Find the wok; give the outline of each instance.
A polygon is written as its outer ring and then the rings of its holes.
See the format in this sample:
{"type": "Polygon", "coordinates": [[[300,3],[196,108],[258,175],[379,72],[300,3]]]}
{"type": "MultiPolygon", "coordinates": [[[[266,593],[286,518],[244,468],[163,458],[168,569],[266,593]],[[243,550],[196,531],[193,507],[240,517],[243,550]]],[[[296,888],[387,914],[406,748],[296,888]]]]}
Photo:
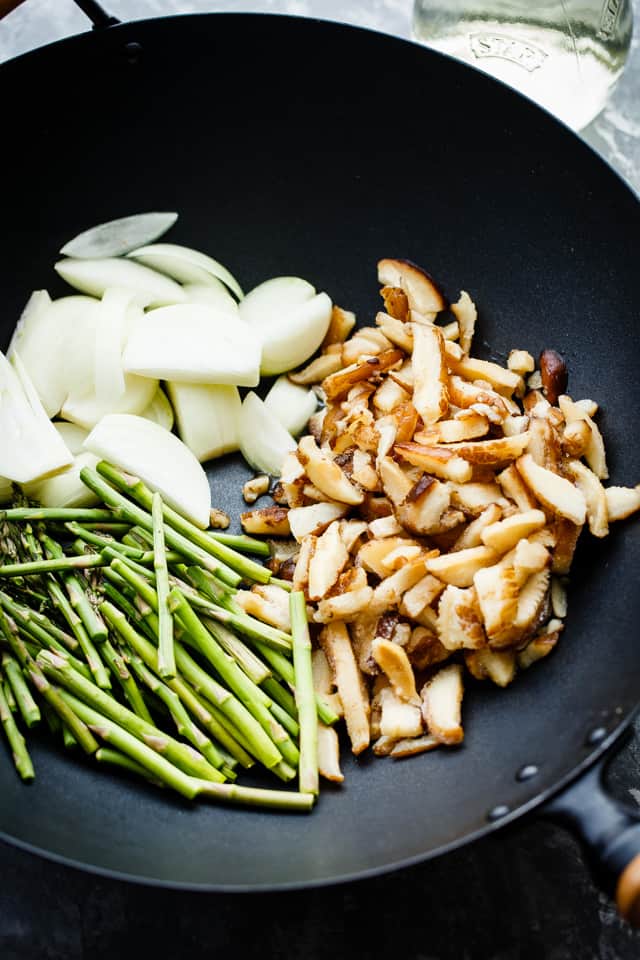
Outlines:
{"type": "MultiPolygon", "coordinates": [[[[630,484],[640,479],[637,403],[640,204],[604,161],[552,117],[492,79],[441,55],[374,32],[311,20],[263,15],[201,15],[115,25],[93,9],[99,29],[28,54],[0,67],[4,149],[0,161],[5,195],[0,250],[2,305],[1,345],[5,347],[28,290],[44,287],[62,294],[51,267],[61,243],[93,224],[142,210],[176,209],[181,215],[170,239],[208,251],[228,265],[247,289],[269,275],[305,275],[364,321],[379,308],[374,264],[382,256],[408,257],[427,267],[453,297],[462,286],[472,292],[482,315],[476,342],[484,356],[504,358],[511,347],[558,349],[569,362],[571,394],[598,399],[614,483],[630,484]]],[[[325,884],[382,872],[444,853],[539,807],[574,821],[589,842],[611,887],[626,867],[618,892],[627,915],[637,909],[640,827],[637,816],[605,795],[599,784],[602,761],[628,726],[639,697],[640,540],[638,523],[621,523],[605,542],[581,542],[571,579],[567,628],[553,657],[522,675],[505,691],[473,684],[465,697],[465,747],[400,762],[345,758],[345,785],[326,789],[310,817],[187,804],[162,791],[97,771],[52,746],[44,735],[33,744],[37,781],[25,789],[8,763],[0,763],[0,828],[4,839],[52,858],[122,878],[191,889],[241,891],[325,884]]],[[[233,456],[210,466],[214,502],[237,516],[247,469],[233,456]]]]}

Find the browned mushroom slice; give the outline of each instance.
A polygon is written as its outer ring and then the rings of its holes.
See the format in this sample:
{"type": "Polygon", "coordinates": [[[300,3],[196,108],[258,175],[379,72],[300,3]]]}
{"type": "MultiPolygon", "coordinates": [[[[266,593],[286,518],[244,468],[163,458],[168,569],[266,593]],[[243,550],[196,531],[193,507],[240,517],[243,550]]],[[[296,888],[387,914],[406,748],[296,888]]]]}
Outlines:
{"type": "Polygon", "coordinates": [[[562,436],[562,448],[570,457],[579,458],[585,455],[591,440],[591,430],[586,420],[575,420],[565,426],[562,436]]]}
{"type": "Polygon", "coordinates": [[[378,467],[384,492],[396,507],[403,503],[414,485],[408,473],[404,470],[393,459],[386,457],[382,457],[379,461],[378,467]]]}
{"type": "Polygon", "coordinates": [[[310,385],[320,383],[329,376],[341,369],[343,365],[341,355],[337,353],[332,354],[323,354],[314,359],[305,367],[292,373],[288,374],[288,378],[293,382],[299,385],[310,385]]]}
{"type": "Polygon", "coordinates": [[[511,437],[491,438],[486,440],[472,441],[466,441],[448,444],[444,449],[466,460],[470,463],[482,465],[494,465],[515,459],[520,456],[527,447],[529,436],[526,432],[511,437]]]}
{"type": "Polygon", "coordinates": [[[495,411],[491,422],[501,422],[511,413],[510,408],[505,397],[501,396],[487,386],[480,386],[464,379],[452,373],[449,377],[448,386],[450,403],[462,409],[470,408],[479,405],[484,408],[495,411]]]}
{"type": "Polygon", "coordinates": [[[368,532],[368,524],[363,520],[342,520],[340,523],[340,535],[347,550],[352,553],[357,549],[362,537],[368,532]]]}
{"type": "Polygon", "coordinates": [[[368,337],[364,336],[358,331],[355,336],[349,339],[343,344],[341,354],[342,364],[345,369],[349,366],[357,363],[362,359],[374,357],[380,354],[385,348],[384,342],[387,348],[393,346],[381,332],[380,333],[383,343],[376,342],[368,337]]]}
{"type": "Polygon", "coordinates": [[[374,588],[372,601],[374,609],[382,611],[399,605],[403,595],[423,577],[426,571],[425,567],[430,554],[426,554],[421,557],[408,562],[398,570],[384,579],[374,588]]]}
{"type": "Polygon", "coordinates": [[[497,686],[506,687],[514,680],[516,669],[516,653],[512,650],[496,651],[486,648],[481,650],[471,651],[465,651],[464,656],[466,665],[472,675],[478,680],[491,679],[497,686]]]}
{"type": "Polygon", "coordinates": [[[536,464],[531,455],[525,454],[516,461],[516,466],[521,476],[530,489],[543,506],[557,514],[579,525],[584,523],[586,515],[586,502],[583,494],[577,487],[568,480],[549,470],[536,464]]]}
{"type": "Polygon", "coordinates": [[[507,362],[508,369],[517,374],[522,375],[533,372],[535,368],[535,361],[533,357],[528,351],[515,349],[510,351],[507,362]]]}
{"type": "Polygon", "coordinates": [[[605,491],[598,477],[586,466],[576,459],[565,464],[565,470],[573,479],[585,498],[587,518],[589,529],[592,535],[599,538],[607,536],[609,532],[607,501],[605,491]]]}
{"type": "Polygon", "coordinates": [[[375,637],[372,647],[373,656],[381,670],[385,673],[396,695],[407,702],[419,705],[420,701],[415,686],[415,679],[412,668],[405,650],[398,644],[382,637],[375,637]]]}
{"type": "Polygon", "coordinates": [[[448,410],[449,404],[447,384],[448,376],[444,350],[444,338],[440,329],[434,325],[426,326],[412,323],[413,341],[412,364],[414,375],[413,404],[425,424],[432,424],[439,420],[448,410]]]}
{"type": "MultiPolygon", "coordinates": [[[[410,639],[404,648],[415,671],[422,671],[450,659],[451,653],[442,644],[436,634],[435,630],[423,625],[418,625],[412,630],[410,639]]],[[[436,617],[434,611],[434,627],[436,617]]]]}
{"type": "Polygon", "coordinates": [[[401,759],[414,756],[432,750],[441,745],[441,741],[429,734],[417,737],[399,740],[395,742],[389,754],[392,759],[401,759]]]}
{"type": "Polygon", "coordinates": [[[558,577],[554,576],[551,581],[551,599],[552,609],[554,616],[561,619],[566,617],[568,609],[568,601],[566,587],[558,577]]]}
{"type": "Polygon", "coordinates": [[[552,560],[552,572],[561,575],[567,575],[570,569],[577,544],[583,525],[577,525],[569,520],[559,517],[552,526],[556,538],[556,542],[552,560]]]}
{"type": "Polygon", "coordinates": [[[424,731],[420,706],[414,703],[410,703],[398,696],[392,686],[385,686],[378,693],[381,711],[380,720],[380,730],[382,735],[394,741],[400,739],[410,738],[421,735],[424,731]]]}
{"type": "Polygon", "coordinates": [[[402,536],[404,531],[392,513],[391,515],[378,518],[369,522],[368,527],[369,533],[372,539],[382,539],[395,536],[402,536]]]}
{"type": "Polygon", "coordinates": [[[413,346],[413,338],[410,326],[399,319],[392,317],[387,313],[379,312],[376,316],[376,323],[387,338],[398,347],[407,353],[411,353],[413,346]]]}
{"type": "Polygon", "coordinates": [[[489,429],[489,421],[486,416],[478,413],[474,410],[463,410],[451,420],[444,420],[434,425],[431,431],[425,431],[415,434],[416,442],[435,443],[451,443],[474,439],[485,436],[489,429]]]}
{"type": "MultiPolygon", "coordinates": [[[[532,575],[521,589],[518,598],[517,614],[514,620],[514,627],[519,633],[519,638],[530,634],[535,630],[543,616],[548,618],[550,573],[547,568],[532,575]]],[[[493,647],[501,645],[491,642],[493,647]]]]}
{"type": "Polygon", "coordinates": [[[314,691],[339,718],[343,716],[343,706],[336,688],[333,672],[330,666],[323,648],[315,648],[312,654],[312,671],[314,691]]]}
{"type": "Polygon", "coordinates": [[[496,503],[492,503],[484,509],[482,513],[469,523],[463,531],[454,542],[451,547],[452,552],[479,546],[483,543],[482,534],[486,528],[500,520],[502,515],[502,508],[496,503]]]}
{"type": "Polygon", "coordinates": [[[385,286],[399,287],[404,291],[407,297],[409,308],[423,314],[435,314],[446,308],[447,304],[443,294],[429,274],[420,267],[408,260],[387,258],[378,261],[378,281],[385,286]]]}
{"type": "Polygon", "coordinates": [[[356,755],[366,749],[370,742],[369,721],[370,708],[368,695],[354,655],[346,625],[340,622],[328,623],[320,635],[320,642],[333,672],[335,682],[343,707],[347,730],[352,746],[352,750],[356,755]]]}
{"type": "Polygon", "coordinates": [[[538,465],[554,472],[558,471],[561,458],[561,445],[557,434],[547,419],[542,419],[533,415],[529,422],[529,440],[527,451],[538,465]]]}
{"type": "Polygon", "coordinates": [[[378,539],[373,539],[366,542],[360,547],[356,557],[356,564],[374,573],[381,579],[388,575],[389,571],[385,568],[384,561],[386,556],[402,546],[413,546],[420,550],[420,546],[415,541],[397,536],[378,539]]]}
{"type": "Polygon", "coordinates": [[[363,494],[351,484],[347,476],[335,462],[322,450],[318,447],[313,437],[307,436],[300,440],[298,448],[298,456],[304,467],[309,478],[313,484],[329,496],[332,500],[352,505],[361,503],[363,499],[363,494]]]}
{"type": "Polygon", "coordinates": [[[438,636],[443,646],[452,651],[463,648],[476,649],[485,646],[487,641],[479,612],[477,597],[474,586],[464,589],[449,585],[445,590],[440,599],[438,609],[438,636]]]}
{"type": "Polygon", "coordinates": [[[472,470],[470,464],[451,450],[449,447],[427,446],[412,442],[394,444],[394,452],[404,460],[440,478],[464,484],[472,478],[472,470]]]}
{"type": "Polygon", "coordinates": [[[511,465],[498,474],[496,478],[505,496],[514,502],[520,511],[526,511],[537,508],[538,504],[536,499],[522,479],[515,465],[511,465]]]}
{"type": "Polygon", "coordinates": [[[356,322],[356,315],[352,312],[343,309],[335,305],[332,308],[330,323],[321,346],[322,351],[327,349],[331,345],[343,343],[347,338],[355,326],[356,322]]]}
{"type": "Polygon", "coordinates": [[[615,486],[609,487],[605,489],[605,494],[609,521],[612,522],[623,519],[628,517],[640,509],[640,484],[634,488],[615,486]]]}
{"type": "Polygon", "coordinates": [[[458,301],[451,305],[450,309],[458,321],[459,327],[459,342],[461,347],[465,354],[468,354],[471,348],[477,317],[477,311],[474,302],[466,291],[462,291],[458,301]]]}
{"type": "Polygon", "coordinates": [[[461,722],[461,707],[464,690],[461,664],[449,664],[438,671],[424,686],[421,691],[423,716],[429,733],[445,744],[454,745],[462,742],[464,734],[461,722]]]}
{"type": "Polygon", "coordinates": [[[501,395],[509,397],[522,387],[522,378],[517,374],[493,362],[470,357],[463,357],[457,360],[457,351],[452,349],[453,345],[447,341],[445,345],[448,366],[451,372],[469,381],[484,381],[489,384],[491,388],[501,395]]]}
{"type": "Polygon", "coordinates": [[[292,586],[293,590],[300,590],[304,591],[306,597],[307,591],[309,564],[315,548],[317,537],[313,535],[308,535],[301,541],[299,553],[294,571],[292,586]]]}
{"type": "Polygon", "coordinates": [[[497,554],[486,546],[479,546],[447,554],[426,561],[426,570],[445,583],[460,587],[468,587],[474,583],[474,578],[481,569],[497,562],[497,554]]]}
{"type": "Polygon", "coordinates": [[[388,371],[392,367],[401,364],[404,359],[404,353],[398,349],[384,351],[377,356],[365,358],[326,377],[322,384],[323,389],[329,401],[344,397],[355,384],[388,371]]]}
{"type": "Polygon", "coordinates": [[[289,536],[291,532],[288,517],[289,510],[279,506],[272,506],[240,514],[241,524],[245,533],[254,535],[289,536]]]}
{"type": "Polygon", "coordinates": [[[502,646],[512,642],[521,631],[513,625],[517,615],[520,584],[514,568],[503,564],[497,564],[477,571],[473,580],[486,633],[492,645],[502,646]]]}
{"type": "Polygon", "coordinates": [[[539,660],[547,656],[556,646],[563,628],[562,620],[557,620],[550,621],[545,630],[533,638],[517,655],[517,660],[518,666],[522,669],[526,669],[539,660]]]}
{"type": "Polygon", "coordinates": [[[341,783],[345,780],[340,767],[340,756],[338,735],[334,728],[318,722],[317,738],[318,748],[317,752],[319,773],[323,778],[332,782],[341,783]]]}
{"type": "Polygon", "coordinates": [[[489,505],[503,501],[502,491],[495,482],[470,482],[461,484],[455,483],[450,484],[452,504],[472,516],[480,515],[489,505]]]}
{"type": "Polygon", "coordinates": [[[591,417],[579,403],[575,403],[566,395],[561,395],[558,399],[558,404],[567,424],[570,424],[577,420],[584,420],[590,428],[590,437],[584,455],[589,466],[599,479],[607,479],[609,475],[606,460],[604,442],[599,429],[591,417]]]}
{"type": "Polygon", "coordinates": [[[335,520],[317,540],[315,550],[309,564],[308,587],[308,593],[309,599],[316,601],[325,597],[348,561],[349,555],[340,535],[339,523],[335,520]]]}
{"type": "Polygon", "coordinates": [[[377,390],[373,398],[373,406],[382,413],[387,414],[392,412],[407,400],[407,391],[403,386],[394,381],[391,377],[387,377],[377,390]]]}
{"type": "Polygon", "coordinates": [[[545,526],[546,522],[546,517],[543,511],[535,509],[517,514],[487,526],[482,532],[481,537],[483,543],[498,553],[505,553],[513,548],[521,539],[529,537],[533,533],[545,526]]]}
{"type": "Polygon", "coordinates": [[[400,606],[400,611],[403,615],[413,619],[417,618],[426,606],[430,606],[444,590],[445,586],[443,582],[431,574],[426,574],[413,586],[404,593],[400,606]]]}
{"type": "Polygon", "coordinates": [[[314,616],[314,621],[318,623],[328,623],[339,620],[350,621],[355,618],[372,603],[374,591],[369,585],[334,596],[319,601],[317,612],[314,616]]]}
{"type": "Polygon", "coordinates": [[[373,459],[370,452],[357,448],[353,451],[351,473],[351,479],[357,484],[365,490],[372,491],[380,491],[380,485],[378,476],[373,466],[373,459]]]}
{"type": "Polygon", "coordinates": [[[332,522],[343,517],[347,511],[346,505],[327,501],[291,509],[289,513],[289,523],[291,532],[297,541],[301,542],[309,535],[320,535],[332,522]]]}
{"type": "Polygon", "coordinates": [[[409,309],[408,297],[402,288],[395,286],[384,286],[380,292],[383,299],[386,313],[390,316],[403,322],[408,319],[409,309]]]}

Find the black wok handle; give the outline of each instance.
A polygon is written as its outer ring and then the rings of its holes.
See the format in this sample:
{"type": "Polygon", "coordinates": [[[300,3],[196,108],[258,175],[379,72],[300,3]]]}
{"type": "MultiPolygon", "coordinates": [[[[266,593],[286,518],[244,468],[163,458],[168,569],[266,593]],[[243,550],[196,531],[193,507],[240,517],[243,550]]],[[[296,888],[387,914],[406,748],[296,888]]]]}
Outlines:
{"type": "Polygon", "coordinates": [[[608,758],[601,761],[546,805],[545,813],[569,827],[584,844],[596,874],[603,885],[615,898],[619,913],[632,925],[640,927],[640,811],[613,798],[606,790],[602,778],[608,758]]]}
{"type": "MultiPolygon", "coordinates": [[[[95,29],[111,26],[119,23],[118,19],[107,13],[96,0],[74,0],[75,3],[92,22],[95,29]]],[[[0,0],[0,20],[2,18],[24,2],[24,0],[0,0]]]]}

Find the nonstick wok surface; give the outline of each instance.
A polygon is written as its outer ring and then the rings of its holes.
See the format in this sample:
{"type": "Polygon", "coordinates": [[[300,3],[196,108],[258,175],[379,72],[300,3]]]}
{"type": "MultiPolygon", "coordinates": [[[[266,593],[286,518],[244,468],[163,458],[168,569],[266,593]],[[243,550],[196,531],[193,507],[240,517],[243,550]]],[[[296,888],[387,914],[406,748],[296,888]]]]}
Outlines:
{"type": "MultiPolygon", "coordinates": [[[[5,347],[29,291],[46,286],[54,297],[66,291],[51,269],[62,243],[94,223],[144,210],[178,210],[181,218],[167,239],[205,250],[229,266],[246,288],[279,273],[305,276],[367,323],[379,307],[375,262],[382,256],[407,257],[426,267],[454,299],[461,287],[472,294],[481,312],[475,352],[504,360],[511,347],[560,350],[570,367],[569,393],[599,401],[613,484],[639,481],[637,404],[640,205],[628,189],[604,162],[550,116],[485,75],[412,44],[355,28],[293,18],[250,15],[207,15],[135,23],[64,41],[1,67],[3,226],[0,236],[1,346],[5,347]]],[[[7,839],[50,856],[117,875],[176,886],[237,890],[324,883],[377,872],[434,855],[494,827],[489,811],[506,804],[505,822],[539,802],[608,745],[588,743],[589,731],[603,726],[611,739],[626,725],[637,698],[640,546],[637,522],[620,523],[605,542],[582,541],[571,578],[568,626],[554,655],[518,678],[508,690],[470,683],[464,704],[465,746],[403,761],[345,756],[345,785],[324,788],[315,812],[301,816],[188,804],[163,791],[94,768],[50,744],[45,734],[32,741],[37,781],[25,788],[7,762],[0,763],[0,830],[7,839]],[[538,775],[521,783],[516,775],[524,764],[537,764],[538,775]]],[[[250,472],[231,456],[210,466],[214,502],[235,516],[244,508],[239,487],[250,472]]]]}

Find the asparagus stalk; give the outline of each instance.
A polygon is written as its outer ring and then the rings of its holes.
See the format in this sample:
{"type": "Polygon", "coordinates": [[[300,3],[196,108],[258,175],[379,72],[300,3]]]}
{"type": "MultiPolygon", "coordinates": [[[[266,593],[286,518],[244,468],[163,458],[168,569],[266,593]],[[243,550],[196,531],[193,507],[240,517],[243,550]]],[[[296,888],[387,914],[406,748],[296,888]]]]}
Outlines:
{"type": "Polygon", "coordinates": [[[295,697],[298,710],[300,730],[299,790],[304,793],[317,794],[319,790],[318,755],[318,722],[312,671],[311,646],[306,611],[306,602],[302,591],[295,591],[290,594],[290,611],[293,639],[293,658],[295,682],[295,697]]]}
{"type": "Polygon", "coordinates": [[[0,685],[0,720],[12,753],[14,765],[19,775],[23,781],[32,781],[35,776],[33,765],[27,749],[25,740],[16,724],[8,704],[1,683],[0,685]]]}
{"type": "Polygon", "coordinates": [[[80,556],[71,557],[63,556],[56,558],[8,564],[0,566],[0,577],[9,578],[44,574],[53,572],[92,568],[104,566],[107,562],[101,554],[84,554],[80,556]]]}
{"type": "Polygon", "coordinates": [[[150,724],[153,724],[153,720],[138,687],[135,679],[131,674],[123,658],[113,647],[108,639],[101,648],[111,672],[118,681],[131,708],[137,715],[150,724]]]}
{"type": "Polygon", "coordinates": [[[224,626],[203,616],[202,621],[209,632],[213,634],[224,651],[235,660],[252,682],[260,686],[272,675],[270,668],[240,639],[224,626]]]}
{"type": "Polygon", "coordinates": [[[270,553],[269,545],[265,542],[243,534],[232,534],[209,529],[206,534],[219,543],[242,553],[248,553],[260,556],[268,557],[270,553]]]}
{"type": "Polygon", "coordinates": [[[9,683],[8,679],[5,677],[2,681],[2,685],[6,700],[10,710],[13,713],[17,712],[18,708],[13,692],[9,683]]]}
{"type": "Polygon", "coordinates": [[[41,613],[19,603],[7,594],[0,590],[0,605],[32,636],[40,642],[48,645],[52,639],[56,639],[67,649],[73,651],[78,649],[78,643],[75,638],[59,628],[54,622],[41,613]]]}
{"type": "Polygon", "coordinates": [[[270,582],[273,585],[279,586],[287,592],[291,593],[292,589],[292,585],[290,581],[289,581],[272,576],[270,582]]]}
{"type": "Polygon", "coordinates": [[[0,511],[0,522],[5,521],[66,521],[109,522],[114,520],[113,513],[108,509],[99,508],[53,507],[46,508],[42,507],[28,507],[24,508],[11,508],[0,511]]]}
{"type": "Polygon", "coordinates": [[[54,604],[67,622],[74,634],[84,655],[90,670],[98,686],[103,689],[110,689],[111,683],[97,650],[87,632],[84,623],[74,609],[68,597],[58,583],[52,577],[48,584],[49,593],[54,604]]]}
{"type": "Polygon", "coordinates": [[[297,739],[299,735],[299,725],[296,718],[297,716],[295,701],[291,694],[282,687],[275,678],[271,677],[261,683],[262,688],[272,701],[270,709],[273,714],[287,731],[291,737],[297,739]]]}
{"type": "Polygon", "coordinates": [[[168,604],[169,590],[169,583],[163,524],[163,505],[161,496],[157,492],[152,495],[153,551],[153,562],[156,580],[156,589],[158,605],[159,635],[158,650],[158,670],[162,678],[174,678],[176,673],[175,656],[173,646],[173,618],[168,604]]]}
{"type": "Polygon", "coordinates": [[[63,725],[62,730],[63,739],[63,743],[66,749],[73,749],[77,746],[77,742],[68,727],[63,725]]]}
{"type": "Polygon", "coordinates": [[[3,653],[2,658],[2,666],[21,715],[27,727],[30,728],[39,722],[41,718],[40,711],[28,688],[20,666],[16,659],[8,653],[3,653]]]}
{"type": "Polygon", "coordinates": [[[124,543],[120,543],[111,536],[100,533],[86,528],[78,522],[73,521],[65,523],[65,528],[76,537],[85,543],[98,548],[98,552],[101,552],[105,547],[110,546],[122,553],[132,557],[133,559],[140,560],[145,551],[139,548],[132,547],[124,543]]]}
{"type": "MultiPolygon", "coordinates": [[[[82,621],[91,640],[99,644],[106,639],[108,634],[103,621],[91,604],[86,594],[86,586],[80,578],[73,572],[65,572],[62,577],[72,606],[82,621]]],[[[47,553],[52,557],[58,559],[63,556],[62,547],[46,535],[42,535],[41,539],[47,553]]],[[[100,555],[91,555],[100,557],[102,567],[105,559],[100,555]]]]}
{"type": "MultiPolygon", "coordinates": [[[[168,681],[167,685],[179,696],[182,702],[192,715],[231,755],[247,768],[253,765],[253,759],[237,742],[222,723],[213,715],[213,708],[206,707],[192,689],[180,676],[168,681]]],[[[106,602],[100,607],[105,617],[120,637],[140,658],[150,670],[157,674],[157,651],[152,644],[129,624],[121,611],[112,603],[106,602]]]]}
{"type": "Polygon", "coordinates": [[[270,702],[262,690],[248,678],[238,666],[222,649],[213,635],[206,629],[180,592],[174,589],[170,592],[169,601],[170,607],[177,615],[188,634],[197,644],[200,650],[212,664],[221,677],[255,718],[279,750],[283,759],[293,767],[297,766],[299,752],[285,730],[275,719],[269,710],[270,702]]]}
{"type": "MultiPolygon", "coordinates": [[[[291,688],[295,688],[295,671],[292,663],[281,654],[260,641],[254,640],[254,645],[264,658],[271,666],[276,674],[291,688]]],[[[327,725],[334,725],[339,718],[320,696],[316,694],[316,706],[319,719],[327,725]]]]}
{"type": "Polygon", "coordinates": [[[109,522],[81,522],[77,524],[87,531],[103,532],[114,537],[126,535],[131,529],[131,525],[127,523],[109,522]]]}
{"type": "Polygon", "coordinates": [[[101,690],[97,686],[81,677],[60,657],[47,651],[40,651],[36,662],[46,675],[57,682],[67,690],[98,709],[100,713],[127,729],[130,733],[188,773],[218,782],[225,778],[195,750],[159,730],[101,690]]]}
{"type": "Polygon", "coordinates": [[[157,786],[164,787],[164,783],[151,775],[146,768],[125,754],[117,750],[106,747],[100,747],[96,752],[95,756],[96,760],[100,763],[135,774],[147,780],[157,786]]]}
{"type": "MultiPolygon", "coordinates": [[[[125,519],[133,525],[138,525],[151,532],[153,528],[152,518],[150,514],[133,503],[107,483],[95,471],[86,467],[81,470],[81,478],[86,485],[112,509],[112,517],[125,519]]],[[[241,579],[240,575],[198,547],[189,539],[165,524],[165,540],[171,547],[191,562],[202,565],[233,586],[237,586],[241,579]]]]}
{"type": "MultiPolygon", "coordinates": [[[[190,521],[183,517],[166,503],[162,503],[162,510],[165,523],[209,554],[240,574],[244,578],[263,583],[269,582],[272,573],[260,564],[238,553],[223,543],[211,537],[210,533],[200,529],[190,521]]],[[[100,461],[96,468],[98,473],[121,492],[129,496],[147,511],[151,510],[153,494],[149,488],[138,478],[124,473],[104,461],[100,461]]]]}
{"type": "Polygon", "coordinates": [[[186,774],[125,729],[66,691],[63,696],[101,738],[142,766],[155,777],[189,799],[200,797],[252,806],[260,806],[291,810],[307,811],[312,808],[313,796],[287,791],[265,790],[203,780],[186,774]]]}

